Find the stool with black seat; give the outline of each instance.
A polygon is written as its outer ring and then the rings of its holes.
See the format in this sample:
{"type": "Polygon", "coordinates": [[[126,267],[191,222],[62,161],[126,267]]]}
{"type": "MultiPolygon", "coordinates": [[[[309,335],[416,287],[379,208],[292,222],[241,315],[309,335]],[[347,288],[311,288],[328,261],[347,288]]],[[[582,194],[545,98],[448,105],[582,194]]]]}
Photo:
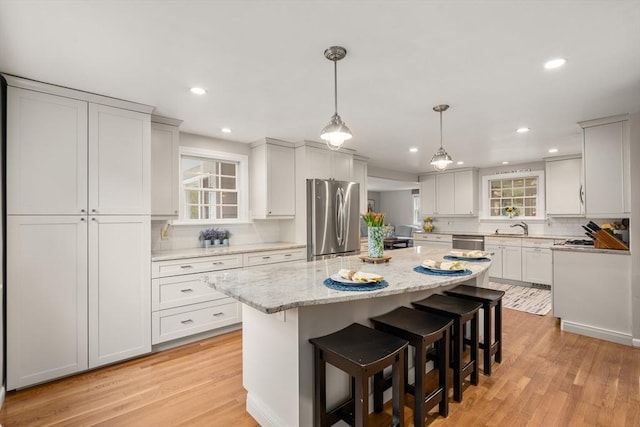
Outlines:
{"type": "MultiPolygon", "coordinates": [[[[415,381],[413,386],[408,383],[408,369],[405,370],[405,392],[412,394],[415,398],[414,411],[414,425],[418,427],[424,425],[425,418],[429,410],[438,405],[439,414],[445,417],[448,415],[448,369],[447,362],[449,358],[449,330],[453,322],[450,318],[420,311],[405,307],[400,307],[390,312],[370,319],[376,329],[392,334],[407,340],[415,349],[415,381]],[[426,366],[428,349],[433,343],[436,354],[438,377],[438,384],[435,390],[427,392],[427,379],[426,366]]],[[[379,413],[382,409],[382,392],[390,386],[389,379],[385,379],[382,373],[377,373],[374,380],[374,409],[379,413]]],[[[404,365],[408,367],[407,360],[404,365]]]]}
{"type": "Polygon", "coordinates": [[[314,345],[314,399],[313,412],[314,426],[319,427],[331,426],[340,420],[357,427],[369,426],[369,378],[389,366],[392,366],[392,384],[393,426],[404,426],[404,383],[405,361],[408,344],[407,340],[359,324],[354,323],[332,334],[308,340],[314,345]],[[327,412],[326,389],[326,362],[342,370],[351,376],[351,390],[350,397],[331,411],[327,412]]]}
{"type": "Polygon", "coordinates": [[[484,374],[490,376],[492,371],[491,362],[491,357],[495,355],[495,362],[500,364],[502,352],[501,328],[502,324],[502,298],[506,292],[503,291],[467,285],[459,285],[452,289],[445,291],[445,294],[456,297],[476,301],[482,303],[483,315],[483,342],[479,343],[479,348],[483,349],[483,356],[484,374]],[[495,322],[494,337],[493,342],[491,338],[492,328],[492,323],[491,310],[495,306],[494,312],[495,322]]]}
{"type": "Polygon", "coordinates": [[[470,384],[478,385],[478,344],[479,336],[478,314],[482,304],[477,302],[449,296],[434,294],[422,300],[411,303],[417,309],[451,318],[453,320],[452,347],[453,390],[454,400],[458,402],[462,402],[462,386],[464,378],[470,375],[470,384]],[[464,338],[463,327],[467,322],[471,322],[470,353],[470,361],[463,365],[463,342],[464,338]]]}

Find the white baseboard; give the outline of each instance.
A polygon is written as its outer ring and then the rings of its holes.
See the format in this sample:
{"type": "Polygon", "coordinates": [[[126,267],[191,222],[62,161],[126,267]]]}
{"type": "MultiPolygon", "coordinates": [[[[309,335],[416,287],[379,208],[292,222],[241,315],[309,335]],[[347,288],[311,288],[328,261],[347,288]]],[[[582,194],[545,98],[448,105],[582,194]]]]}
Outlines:
{"type": "Polygon", "coordinates": [[[246,410],[258,423],[262,427],[284,427],[287,425],[281,420],[267,407],[250,393],[248,392],[246,402],[246,410]]]}
{"type": "MultiPolygon", "coordinates": [[[[3,384],[0,388],[0,410],[2,407],[4,402],[5,396],[5,387],[3,384]]],[[[1,424],[0,426],[1,427],[1,424]]]]}
{"type": "Polygon", "coordinates": [[[640,347],[640,339],[636,338],[634,338],[633,341],[633,346],[636,347],[640,347]]]}
{"type": "Polygon", "coordinates": [[[634,340],[631,334],[625,333],[599,328],[578,323],[561,320],[561,330],[591,337],[621,344],[631,346],[640,346],[640,340],[634,340]],[[639,341],[634,344],[634,341],[639,341]]]}

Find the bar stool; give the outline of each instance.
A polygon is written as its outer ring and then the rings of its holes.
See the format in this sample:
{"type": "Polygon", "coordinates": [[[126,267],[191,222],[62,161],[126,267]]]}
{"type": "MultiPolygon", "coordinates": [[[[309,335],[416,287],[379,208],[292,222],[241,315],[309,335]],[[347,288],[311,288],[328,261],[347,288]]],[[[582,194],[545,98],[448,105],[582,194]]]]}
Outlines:
{"type": "MultiPolygon", "coordinates": [[[[408,384],[408,363],[405,359],[405,391],[415,396],[414,413],[414,425],[418,427],[423,425],[427,412],[437,405],[439,406],[439,414],[446,418],[448,414],[448,389],[447,362],[449,358],[449,330],[454,322],[449,318],[404,307],[400,307],[390,312],[370,319],[376,329],[392,334],[407,340],[415,349],[415,386],[408,384]],[[425,371],[427,360],[427,347],[432,344],[435,346],[438,372],[438,385],[435,390],[427,393],[427,375],[425,371]]],[[[382,411],[383,391],[390,386],[388,379],[384,379],[382,373],[377,373],[374,380],[374,408],[376,412],[382,411]]]]}
{"type": "Polygon", "coordinates": [[[453,321],[453,361],[452,365],[453,373],[453,380],[454,400],[458,402],[462,402],[462,385],[463,379],[469,376],[471,384],[478,385],[478,368],[477,364],[478,350],[478,337],[479,333],[478,320],[478,314],[481,304],[477,302],[438,294],[434,294],[422,300],[418,301],[412,303],[415,308],[432,313],[451,318],[453,321]],[[469,321],[471,322],[470,361],[463,365],[462,357],[463,353],[463,326],[469,321]]]}
{"type": "Polygon", "coordinates": [[[355,323],[341,330],[325,336],[309,339],[314,346],[314,403],[313,410],[314,426],[319,427],[331,426],[339,420],[343,420],[352,426],[365,427],[369,425],[369,377],[392,365],[393,401],[393,426],[404,426],[404,377],[406,352],[408,345],[407,340],[355,323]],[[351,389],[350,398],[328,413],[326,406],[326,362],[342,370],[351,376],[351,389]]]}
{"type": "Polygon", "coordinates": [[[501,326],[502,324],[502,298],[506,292],[502,291],[473,286],[463,285],[459,285],[454,288],[445,292],[445,294],[456,297],[481,302],[483,311],[483,342],[479,343],[479,347],[483,350],[484,374],[491,376],[491,357],[495,354],[495,362],[500,364],[502,353],[501,326]],[[491,340],[492,327],[491,308],[495,307],[495,318],[494,341],[491,340]]]}

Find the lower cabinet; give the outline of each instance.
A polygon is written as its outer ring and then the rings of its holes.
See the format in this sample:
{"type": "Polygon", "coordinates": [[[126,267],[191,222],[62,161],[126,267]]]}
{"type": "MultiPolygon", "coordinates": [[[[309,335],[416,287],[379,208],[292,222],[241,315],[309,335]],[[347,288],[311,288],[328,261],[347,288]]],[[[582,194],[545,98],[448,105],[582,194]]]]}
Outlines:
{"type": "Polygon", "coordinates": [[[413,233],[413,246],[424,246],[434,248],[438,248],[449,252],[452,248],[452,235],[444,234],[418,233],[413,233]]]}
{"type": "Polygon", "coordinates": [[[547,285],[551,286],[553,282],[553,260],[551,247],[554,243],[554,239],[534,238],[485,237],[485,251],[492,253],[492,265],[489,270],[490,277],[500,278],[547,285]]]}
{"type": "Polygon", "coordinates": [[[554,242],[553,240],[541,239],[523,239],[522,244],[522,281],[552,286],[553,282],[553,256],[551,248],[554,242]]]}
{"type": "Polygon", "coordinates": [[[492,264],[489,270],[489,276],[499,278],[522,281],[522,270],[521,255],[522,251],[520,238],[503,238],[485,237],[485,251],[492,253],[492,264]]]}

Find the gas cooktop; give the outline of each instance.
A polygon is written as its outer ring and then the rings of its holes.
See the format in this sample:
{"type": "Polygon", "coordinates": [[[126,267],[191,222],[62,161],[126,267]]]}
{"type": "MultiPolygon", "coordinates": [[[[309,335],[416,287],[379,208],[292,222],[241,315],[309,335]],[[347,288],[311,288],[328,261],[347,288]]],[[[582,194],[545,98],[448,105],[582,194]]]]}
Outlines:
{"type": "Polygon", "coordinates": [[[581,239],[569,239],[571,240],[567,240],[562,244],[566,246],[568,245],[575,246],[594,246],[594,242],[593,240],[581,239]]]}

